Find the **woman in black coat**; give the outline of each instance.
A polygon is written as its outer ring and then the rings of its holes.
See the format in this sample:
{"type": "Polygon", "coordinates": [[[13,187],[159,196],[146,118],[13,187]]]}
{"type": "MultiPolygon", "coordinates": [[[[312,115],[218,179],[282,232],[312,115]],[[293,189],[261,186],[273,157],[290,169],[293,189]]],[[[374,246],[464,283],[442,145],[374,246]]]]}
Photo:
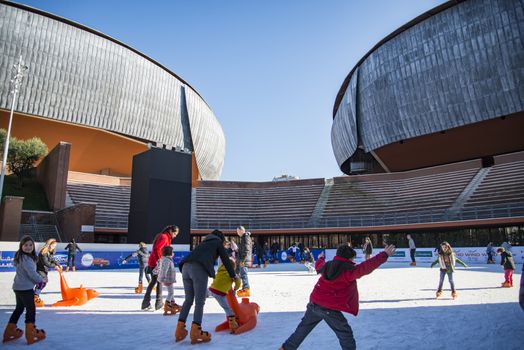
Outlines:
{"type": "Polygon", "coordinates": [[[203,315],[203,310],[207,294],[208,278],[215,278],[214,264],[217,258],[220,257],[233,282],[235,279],[235,273],[232,265],[224,246],[224,236],[222,232],[218,230],[214,230],[211,234],[207,235],[203,240],[180,264],[180,269],[182,273],[185,295],[185,299],[179,317],[175,334],[176,342],[183,340],[187,336],[187,332],[185,325],[191,306],[195,303],[194,315],[190,333],[191,344],[206,342],[211,341],[211,335],[207,332],[202,330],[201,326],[203,315]]]}

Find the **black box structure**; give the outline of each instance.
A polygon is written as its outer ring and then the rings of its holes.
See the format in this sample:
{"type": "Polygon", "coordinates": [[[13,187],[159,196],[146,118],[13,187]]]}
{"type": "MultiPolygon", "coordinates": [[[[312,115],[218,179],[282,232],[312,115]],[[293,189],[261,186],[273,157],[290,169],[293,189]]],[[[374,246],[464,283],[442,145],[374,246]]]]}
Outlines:
{"type": "Polygon", "coordinates": [[[143,241],[151,244],[155,236],[167,225],[172,224],[177,225],[180,229],[179,235],[174,239],[173,244],[190,244],[191,201],[192,183],[192,158],[190,153],[174,151],[158,148],[154,148],[133,156],[130,208],[128,226],[128,243],[136,243],[143,241]]]}

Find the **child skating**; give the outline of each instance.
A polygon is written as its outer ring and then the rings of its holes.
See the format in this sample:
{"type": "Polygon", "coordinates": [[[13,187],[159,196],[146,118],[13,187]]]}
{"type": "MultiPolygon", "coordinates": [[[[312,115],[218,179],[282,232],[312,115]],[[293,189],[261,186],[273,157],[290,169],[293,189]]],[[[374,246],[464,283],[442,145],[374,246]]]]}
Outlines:
{"type": "Polygon", "coordinates": [[[312,252],[310,251],[308,247],[307,247],[305,248],[304,249],[304,264],[307,268],[309,273],[315,273],[316,271],[314,266],[315,262],[314,256],[312,252]]]}
{"type": "Polygon", "coordinates": [[[501,255],[501,265],[503,266],[504,272],[505,281],[500,285],[505,288],[509,288],[513,287],[513,272],[515,269],[515,265],[512,253],[508,251],[501,247],[497,249],[497,253],[501,255]]]}
{"type": "Polygon", "coordinates": [[[346,243],[338,247],[336,255],[332,261],[325,263],[325,257],[318,258],[315,268],[320,272],[321,276],[311,293],[306,312],[293,334],[284,342],[280,349],[287,350],[297,349],[306,337],[323,319],[335,333],[343,350],[356,350],[356,344],[352,330],[342,312],[347,312],[357,316],[359,307],[358,298],[357,279],[370,273],[386,261],[395,251],[395,246],[391,245],[385,247],[384,251],[360,264],[356,265],[353,261],[357,253],[346,243]]]}
{"type": "MultiPolygon", "coordinates": [[[[47,280],[48,272],[49,268],[53,268],[57,270],[57,271],[61,271],[61,266],[55,261],[54,256],[56,249],[57,243],[55,239],[51,238],[46,241],[44,245],[40,250],[38,257],[37,264],[37,272],[43,277],[47,280]]],[[[41,282],[36,285],[34,292],[34,298],[36,307],[43,307],[44,303],[40,297],[40,293],[45,287],[47,283],[45,282],[41,282]]]]}
{"type": "Polygon", "coordinates": [[[176,283],[176,274],[175,267],[173,261],[173,248],[170,246],[166,246],[162,248],[162,258],[157,262],[157,266],[152,273],[158,276],[158,282],[162,285],[167,287],[168,293],[164,306],[164,315],[174,315],[181,311],[181,306],[177,304],[174,299],[174,283],[176,283]]]}
{"type": "Polygon", "coordinates": [[[28,345],[46,339],[45,330],[35,328],[36,310],[34,300],[34,289],[35,285],[41,282],[47,282],[47,278],[40,275],[37,271],[36,265],[37,257],[35,251],[35,241],[29,236],[24,236],[19,243],[19,248],[14,257],[13,264],[16,268],[16,273],[14,278],[13,287],[12,287],[16,297],[16,306],[4,331],[3,339],[3,343],[18,339],[23,335],[23,331],[17,327],[17,323],[25,308],[26,311],[25,322],[25,334],[28,345]]]}
{"type": "Polygon", "coordinates": [[[123,259],[122,264],[126,264],[128,259],[131,259],[132,257],[136,257],[139,265],[139,274],[138,287],[134,289],[136,294],[141,294],[143,290],[143,275],[145,274],[148,284],[151,280],[151,275],[150,270],[146,269],[149,257],[149,252],[145,243],[140,241],[139,248],[134,252],[123,259]]]}
{"type": "Polygon", "coordinates": [[[456,300],[457,295],[453,278],[453,273],[455,270],[455,266],[457,262],[467,269],[467,265],[463,261],[456,257],[456,255],[448,242],[445,241],[440,244],[440,247],[438,257],[431,265],[431,268],[438,263],[440,267],[440,278],[438,288],[436,294],[436,298],[439,298],[442,294],[442,290],[444,278],[447,273],[449,282],[451,287],[452,293],[452,298],[456,300]]]}
{"type": "MultiPolygon", "coordinates": [[[[228,292],[232,286],[232,280],[224,264],[219,264],[219,266],[214,279],[209,289],[210,294],[216,299],[219,304],[223,309],[226,315],[229,324],[229,328],[232,334],[239,327],[238,320],[228,303],[226,296],[228,292]]],[[[234,290],[236,291],[240,288],[241,284],[241,279],[237,276],[234,282],[234,290]]],[[[234,260],[230,258],[234,270],[236,268],[236,264],[234,260]]]]}

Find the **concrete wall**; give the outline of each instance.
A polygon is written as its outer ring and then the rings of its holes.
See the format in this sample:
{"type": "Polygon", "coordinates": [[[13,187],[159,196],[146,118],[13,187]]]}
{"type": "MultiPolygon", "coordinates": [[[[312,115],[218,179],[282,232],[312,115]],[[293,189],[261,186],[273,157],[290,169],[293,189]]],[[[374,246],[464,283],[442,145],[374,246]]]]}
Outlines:
{"type": "Polygon", "coordinates": [[[63,209],[65,206],[67,179],[68,173],[69,160],[71,145],[65,142],[60,142],[40,163],[37,168],[37,180],[43,187],[46,194],[49,206],[53,211],[63,209]]]}
{"type": "Polygon", "coordinates": [[[19,234],[23,201],[24,198],[22,197],[5,196],[2,201],[0,208],[0,241],[19,241],[19,234]]]}
{"type": "Polygon", "coordinates": [[[62,240],[66,242],[74,238],[78,242],[94,242],[94,232],[82,232],[81,230],[83,225],[95,227],[95,216],[96,204],[90,203],[80,203],[56,212],[56,218],[60,228],[62,240]]]}

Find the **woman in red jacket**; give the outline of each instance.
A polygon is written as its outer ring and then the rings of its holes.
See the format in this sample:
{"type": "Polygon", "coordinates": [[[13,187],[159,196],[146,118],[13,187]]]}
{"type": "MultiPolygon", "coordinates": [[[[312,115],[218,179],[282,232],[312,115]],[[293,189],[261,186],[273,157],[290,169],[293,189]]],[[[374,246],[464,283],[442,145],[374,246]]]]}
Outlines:
{"type": "MultiPolygon", "coordinates": [[[[147,272],[151,273],[156,266],[158,261],[162,256],[162,249],[166,246],[171,245],[171,241],[179,234],[179,228],[174,225],[170,225],[165,227],[163,231],[156,236],[153,242],[152,252],[151,253],[148,260],[147,272]]],[[[157,280],[158,276],[153,274],[151,280],[149,283],[143,299],[141,308],[145,311],[153,310],[150,304],[152,290],[156,285],[156,297],[155,310],[161,309],[163,307],[162,296],[162,286],[157,280]]],[[[180,306],[175,304],[176,308],[176,312],[180,311],[180,306]]]]}
{"type": "Polygon", "coordinates": [[[392,256],[395,251],[395,246],[391,245],[385,247],[383,252],[357,266],[353,261],[357,253],[347,243],[338,247],[336,255],[332,261],[326,263],[324,255],[320,255],[315,267],[321,275],[311,294],[305,315],[295,331],[284,343],[281,348],[285,350],[296,349],[320,321],[324,320],[337,336],[343,350],[356,349],[356,345],[352,330],[342,312],[347,312],[357,316],[359,307],[359,300],[356,279],[368,274],[387,261],[388,257],[392,256]]]}

